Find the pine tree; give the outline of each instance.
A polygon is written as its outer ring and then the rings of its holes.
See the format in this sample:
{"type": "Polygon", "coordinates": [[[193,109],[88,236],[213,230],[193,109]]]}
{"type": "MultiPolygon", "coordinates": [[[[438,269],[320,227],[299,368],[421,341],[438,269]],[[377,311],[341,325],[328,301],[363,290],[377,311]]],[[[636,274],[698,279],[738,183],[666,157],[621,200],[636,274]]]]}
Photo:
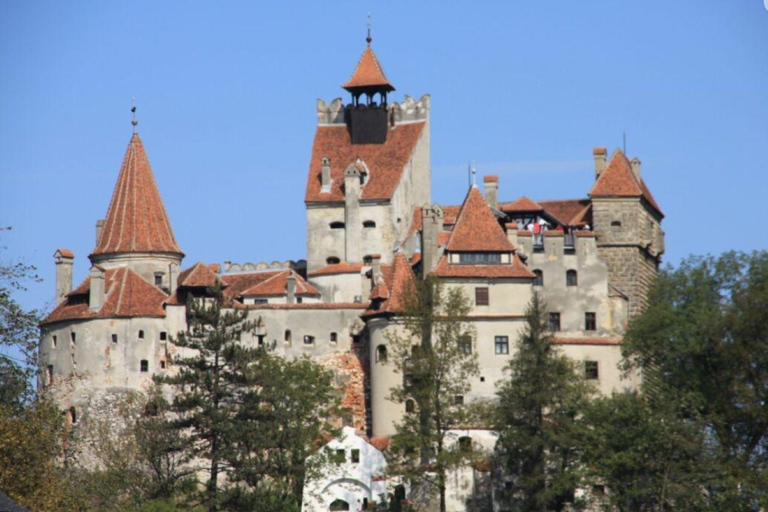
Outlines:
{"type": "Polygon", "coordinates": [[[393,465],[399,473],[416,483],[426,483],[438,492],[440,512],[446,511],[446,477],[450,469],[466,463],[474,454],[459,443],[448,443],[449,430],[469,426],[474,420],[472,406],[464,404],[464,397],[470,389],[470,379],[479,372],[476,352],[472,350],[474,333],[466,320],[471,308],[469,301],[460,288],[443,286],[433,277],[416,284],[416,289],[407,294],[405,311],[393,321],[403,329],[391,331],[387,337],[391,355],[388,360],[403,377],[403,384],[392,389],[390,399],[406,406],[406,414],[401,423],[397,425],[392,447],[393,465]]]}
{"type": "Polygon", "coordinates": [[[496,428],[499,434],[498,450],[501,469],[499,477],[505,478],[506,490],[499,494],[507,509],[523,512],[559,511],[575,501],[575,492],[580,482],[579,416],[590,393],[590,389],[583,377],[576,372],[574,363],[558,351],[547,328],[546,305],[535,293],[526,311],[526,324],[516,343],[516,353],[507,368],[511,376],[499,386],[496,428]]]}

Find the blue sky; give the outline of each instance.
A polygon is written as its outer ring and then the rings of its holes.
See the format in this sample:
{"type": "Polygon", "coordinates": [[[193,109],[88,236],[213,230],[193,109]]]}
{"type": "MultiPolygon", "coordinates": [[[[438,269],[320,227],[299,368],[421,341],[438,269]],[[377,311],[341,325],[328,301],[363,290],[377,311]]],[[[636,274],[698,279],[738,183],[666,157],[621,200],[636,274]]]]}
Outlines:
{"type": "Polygon", "coordinates": [[[75,282],[86,276],[96,220],[104,217],[130,134],[130,98],[137,97],[141,134],[187,265],[197,262],[282,260],[304,258],[305,242],[303,198],[314,127],[316,98],[348,97],[339,86],[350,76],[364,47],[366,13],[373,15],[373,46],[396,92],[393,99],[432,94],[433,199],[443,204],[458,204],[467,190],[466,164],[473,159],[479,174],[498,173],[502,201],[525,194],[535,199],[584,198],[593,181],[592,147],[618,148],[626,131],[628,154],[642,159],[644,178],[664,211],[668,262],[676,263],[686,255],[767,248],[768,136],[768,12],[762,0],[515,2],[201,2],[5,1],[0,5],[0,224],[14,227],[2,237],[2,260],[22,259],[37,266],[44,281],[18,297],[27,308],[49,306],[54,290],[53,251],[63,246],[76,252],[75,282]]]}

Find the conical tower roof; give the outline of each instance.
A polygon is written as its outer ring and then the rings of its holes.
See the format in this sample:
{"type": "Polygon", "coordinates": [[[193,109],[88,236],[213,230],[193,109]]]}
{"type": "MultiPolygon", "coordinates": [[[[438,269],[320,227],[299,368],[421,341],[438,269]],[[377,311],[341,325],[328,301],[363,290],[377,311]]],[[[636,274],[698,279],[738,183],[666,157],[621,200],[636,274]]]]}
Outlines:
{"type": "Polygon", "coordinates": [[[96,246],[91,256],[124,253],[170,253],[184,256],[176,241],[147,157],[141,140],[135,132],[130,141],[113,193],[103,228],[96,246]]]}
{"type": "Polygon", "coordinates": [[[342,87],[352,93],[356,90],[373,89],[382,89],[387,92],[395,90],[394,86],[390,84],[372,48],[367,46],[362,55],[352,76],[342,87]]]}

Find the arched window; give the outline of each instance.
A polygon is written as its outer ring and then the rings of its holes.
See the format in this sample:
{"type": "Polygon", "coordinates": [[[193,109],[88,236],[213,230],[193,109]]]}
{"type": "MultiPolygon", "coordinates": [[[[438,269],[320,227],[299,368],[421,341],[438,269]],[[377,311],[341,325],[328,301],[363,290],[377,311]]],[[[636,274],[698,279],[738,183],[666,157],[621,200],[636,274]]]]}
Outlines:
{"type": "Polygon", "coordinates": [[[408,398],[405,402],[405,412],[407,413],[411,413],[415,412],[415,404],[414,400],[408,398]]]}
{"type": "Polygon", "coordinates": [[[466,453],[472,451],[472,441],[471,437],[467,436],[463,436],[458,439],[459,449],[462,452],[466,453]]]}
{"type": "Polygon", "coordinates": [[[340,499],[337,499],[331,503],[329,509],[331,511],[348,511],[351,509],[350,508],[349,504],[345,501],[340,499]]]}
{"type": "Polygon", "coordinates": [[[378,345],[376,351],[376,362],[379,362],[386,363],[387,359],[387,347],[384,345],[378,345]]]}
{"type": "Polygon", "coordinates": [[[543,273],[541,270],[537,269],[536,268],[533,272],[535,276],[533,283],[534,286],[543,286],[544,282],[543,273]]]}
{"type": "Polygon", "coordinates": [[[577,272],[578,271],[570,269],[572,270],[567,270],[566,275],[566,282],[567,286],[577,286],[578,284],[578,279],[577,272]]]}
{"type": "Polygon", "coordinates": [[[326,260],[327,265],[338,264],[340,263],[340,259],[337,257],[328,257],[326,260]]]}
{"type": "Polygon", "coordinates": [[[345,223],[340,221],[335,221],[337,222],[331,222],[330,224],[330,228],[333,229],[344,229],[345,225],[345,223]]]}
{"type": "Polygon", "coordinates": [[[617,229],[621,228],[622,223],[618,220],[615,220],[611,222],[611,228],[613,229],[617,229]]]}
{"type": "Polygon", "coordinates": [[[284,335],[284,339],[286,343],[290,343],[292,340],[292,334],[290,329],[286,329],[284,335]]]}
{"type": "Polygon", "coordinates": [[[366,228],[375,228],[376,226],[376,225],[375,221],[369,220],[363,222],[363,227],[366,228]]]}

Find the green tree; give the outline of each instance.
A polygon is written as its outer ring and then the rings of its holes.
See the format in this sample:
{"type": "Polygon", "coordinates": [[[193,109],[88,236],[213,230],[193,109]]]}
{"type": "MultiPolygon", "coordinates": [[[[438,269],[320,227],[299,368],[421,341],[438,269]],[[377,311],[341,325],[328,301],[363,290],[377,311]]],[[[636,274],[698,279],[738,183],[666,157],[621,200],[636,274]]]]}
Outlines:
{"type": "Polygon", "coordinates": [[[717,257],[690,257],[677,267],[664,270],[650,293],[647,311],[633,321],[627,334],[624,351],[628,367],[641,369],[644,376],[644,390],[651,403],[682,403],[680,420],[700,422],[713,463],[712,472],[719,477],[708,482],[692,482],[691,485],[704,486],[715,508],[725,506],[732,510],[768,505],[768,473],[768,350],[768,251],[748,253],[729,252],[717,257]]]}
{"type": "Polygon", "coordinates": [[[205,461],[208,475],[203,502],[210,512],[220,510],[220,477],[231,472],[232,468],[227,463],[235,419],[239,412],[240,399],[247,388],[253,384],[249,367],[264,352],[264,348],[249,348],[240,343],[242,335],[253,330],[254,323],[247,321],[247,312],[223,308],[223,296],[220,288],[210,288],[210,297],[200,298],[189,297],[187,305],[187,330],[179,333],[173,343],[182,349],[179,354],[172,357],[171,363],[176,371],[168,376],[156,376],[156,383],[172,386],[175,396],[169,407],[170,414],[169,427],[178,430],[186,443],[185,449],[191,458],[205,461]]]}
{"type": "Polygon", "coordinates": [[[470,389],[470,381],[479,371],[476,352],[472,349],[475,334],[466,319],[472,307],[461,288],[441,285],[434,277],[419,282],[405,294],[405,310],[393,319],[394,329],[388,333],[389,356],[387,363],[393,365],[397,373],[403,375],[403,384],[391,389],[390,399],[406,406],[406,415],[397,426],[391,449],[395,471],[416,483],[425,483],[438,494],[440,511],[446,511],[446,478],[449,470],[467,462],[477,454],[458,443],[448,443],[449,430],[474,424],[473,406],[464,404],[464,397],[470,389]]]}
{"type": "Polygon", "coordinates": [[[497,392],[498,400],[496,426],[499,436],[497,448],[503,475],[512,486],[500,495],[507,508],[516,511],[540,512],[546,510],[560,511],[576,501],[575,493],[581,482],[582,468],[580,463],[581,451],[579,414],[583,411],[592,390],[582,375],[576,371],[575,363],[559,352],[548,331],[545,302],[535,293],[526,310],[526,324],[516,343],[516,352],[508,366],[509,378],[501,383],[497,392]]]}
{"type": "MultiPolygon", "coordinates": [[[[37,344],[39,337],[38,325],[41,319],[41,313],[37,310],[26,311],[14,298],[13,294],[25,290],[25,283],[31,281],[40,281],[35,267],[19,261],[7,261],[4,256],[0,261],[0,406],[8,408],[13,412],[20,413],[35,394],[33,384],[37,371],[37,344]],[[11,355],[6,352],[14,352],[19,355],[11,355]]],[[[0,234],[12,228],[0,228],[0,234]]],[[[6,247],[0,247],[0,254],[5,252],[6,247]]]]}

